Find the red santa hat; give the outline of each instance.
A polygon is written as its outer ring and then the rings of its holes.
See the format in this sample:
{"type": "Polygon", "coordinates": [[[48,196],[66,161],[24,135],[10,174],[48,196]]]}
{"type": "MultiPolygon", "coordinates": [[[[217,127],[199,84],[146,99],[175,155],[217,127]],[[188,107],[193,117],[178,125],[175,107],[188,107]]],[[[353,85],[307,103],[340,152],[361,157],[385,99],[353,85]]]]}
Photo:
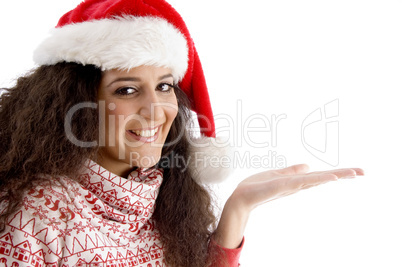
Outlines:
{"type": "Polygon", "coordinates": [[[192,108],[197,114],[201,133],[205,138],[196,140],[192,140],[190,168],[196,181],[200,183],[207,183],[218,182],[225,178],[232,168],[221,166],[216,166],[216,158],[222,158],[228,155],[228,150],[224,149],[215,142],[215,128],[213,115],[202,67],[192,39],[184,21],[177,11],[169,4],[163,0],[86,0],[61,17],[55,29],[51,31],[50,36],[41,43],[34,53],[34,61],[39,65],[51,65],[61,62],[76,62],[84,65],[89,64],[95,65],[103,70],[116,69],[129,69],[143,65],[147,65],[170,68],[175,81],[186,94],[192,103],[192,108]],[[207,160],[213,160],[215,166],[208,164],[207,160]],[[204,156],[205,160],[198,160],[204,156]]]}
{"type": "Polygon", "coordinates": [[[84,65],[91,64],[99,67],[103,70],[116,69],[128,69],[144,65],[149,65],[170,68],[176,82],[189,98],[192,104],[192,109],[198,114],[198,120],[202,134],[208,137],[215,137],[215,129],[213,115],[202,67],[192,39],[184,21],[178,12],[169,4],[162,0],[86,0],[72,10],[61,17],[55,29],[51,31],[50,35],[36,50],[34,54],[34,62],[40,65],[51,65],[60,62],[76,62],[84,65]]]}

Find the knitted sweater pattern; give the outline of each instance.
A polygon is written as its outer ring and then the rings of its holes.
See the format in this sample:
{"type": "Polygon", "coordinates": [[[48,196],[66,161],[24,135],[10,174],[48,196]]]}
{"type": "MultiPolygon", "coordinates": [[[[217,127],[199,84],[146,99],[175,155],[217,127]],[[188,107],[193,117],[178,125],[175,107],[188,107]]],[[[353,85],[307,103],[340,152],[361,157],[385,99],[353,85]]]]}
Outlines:
{"type": "Polygon", "coordinates": [[[163,247],[155,223],[151,218],[154,210],[154,206],[163,177],[163,171],[159,169],[144,170],[140,168],[135,170],[125,179],[106,170],[93,161],[88,161],[79,178],[79,182],[66,177],[56,177],[35,187],[24,195],[22,208],[8,219],[5,231],[0,234],[0,266],[60,266],[64,267],[79,266],[144,266],[149,267],[166,266],[163,260],[163,247]]]}

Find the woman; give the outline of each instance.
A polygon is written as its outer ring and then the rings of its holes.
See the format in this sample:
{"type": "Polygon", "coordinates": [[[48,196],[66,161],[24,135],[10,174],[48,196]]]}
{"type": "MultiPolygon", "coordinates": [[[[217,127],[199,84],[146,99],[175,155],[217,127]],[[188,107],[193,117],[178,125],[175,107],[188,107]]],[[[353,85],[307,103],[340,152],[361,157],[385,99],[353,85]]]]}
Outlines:
{"type": "Polygon", "coordinates": [[[361,169],[347,169],[316,173],[307,173],[307,165],[299,165],[276,171],[265,172],[252,176],[241,182],[226,203],[219,221],[215,218],[213,202],[203,183],[223,178],[222,168],[213,173],[199,164],[200,151],[216,153],[214,142],[195,141],[188,131],[191,109],[197,113],[202,136],[214,138],[213,117],[201,65],[193,43],[185,24],[178,13],[163,0],[136,1],[130,0],[87,0],[63,16],[49,38],[44,41],[34,53],[38,68],[18,80],[16,85],[2,94],[0,115],[2,152],[0,161],[1,207],[0,262],[10,266],[237,266],[242,246],[244,230],[251,210],[263,203],[325,182],[363,174],[361,169]],[[191,168],[179,163],[191,161],[191,168]]]}

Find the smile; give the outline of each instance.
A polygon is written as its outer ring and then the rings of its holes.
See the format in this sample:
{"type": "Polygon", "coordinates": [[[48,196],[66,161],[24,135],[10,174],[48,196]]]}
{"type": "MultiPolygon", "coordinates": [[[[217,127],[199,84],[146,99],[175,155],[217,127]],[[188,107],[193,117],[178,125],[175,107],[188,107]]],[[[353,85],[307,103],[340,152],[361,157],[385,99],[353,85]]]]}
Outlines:
{"type": "Polygon", "coordinates": [[[153,142],[158,138],[161,125],[157,127],[148,129],[132,130],[128,130],[127,133],[136,140],[139,141],[147,143],[153,142]]]}
{"type": "Polygon", "coordinates": [[[146,137],[151,137],[155,135],[157,133],[159,128],[153,128],[155,129],[147,130],[139,130],[133,131],[129,130],[133,133],[139,136],[146,137]]]}

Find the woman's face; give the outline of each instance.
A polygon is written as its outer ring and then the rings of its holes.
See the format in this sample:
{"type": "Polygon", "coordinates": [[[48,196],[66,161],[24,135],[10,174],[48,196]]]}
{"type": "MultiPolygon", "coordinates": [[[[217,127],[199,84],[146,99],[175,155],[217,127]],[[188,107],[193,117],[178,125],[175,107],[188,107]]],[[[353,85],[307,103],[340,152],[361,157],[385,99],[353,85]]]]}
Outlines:
{"type": "Polygon", "coordinates": [[[120,70],[110,70],[104,72],[98,93],[100,116],[100,146],[98,163],[110,171],[121,176],[126,176],[134,166],[141,167],[152,167],[159,161],[163,145],[178,111],[177,101],[173,86],[173,76],[168,68],[148,66],[139,66],[128,71],[120,70]]]}

